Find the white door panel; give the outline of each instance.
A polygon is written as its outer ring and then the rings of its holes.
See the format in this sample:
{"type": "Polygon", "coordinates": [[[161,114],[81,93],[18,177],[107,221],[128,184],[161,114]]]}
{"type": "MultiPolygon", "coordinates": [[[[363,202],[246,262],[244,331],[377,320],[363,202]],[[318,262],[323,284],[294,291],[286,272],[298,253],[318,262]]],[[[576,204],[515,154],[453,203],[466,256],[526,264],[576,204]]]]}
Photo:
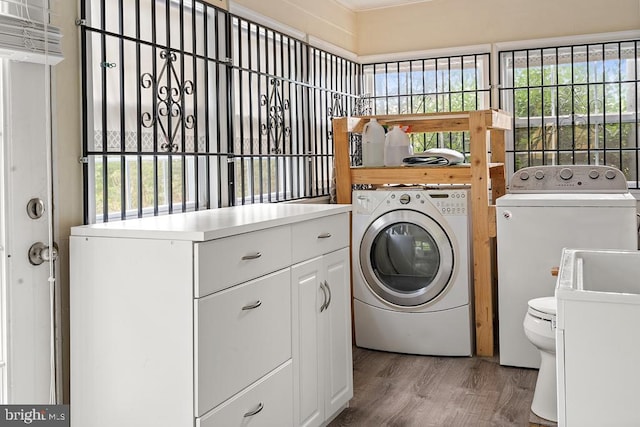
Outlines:
{"type": "Polygon", "coordinates": [[[7,370],[6,396],[3,403],[49,403],[51,370],[51,310],[49,278],[51,266],[46,262],[38,266],[31,265],[28,258],[29,247],[36,242],[49,243],[48,210],[50,206],[48,193],[47,168],[48,157],[47,128],[48,99],[45,95],[47,88],[44,65],[3,60],[2,85],[2,101],[3,123],[1,145],[3,160],[1,165],[3,182],[2,212],[3,218],[0,234],[3,251],[2,277],[6,298],[2,317],[6,320],[6,350],[3,355],[7,370]],[[39,219],[31,219],[27,214],[27,202],[34,197],[43,199],[46,213],[39,219]]]}

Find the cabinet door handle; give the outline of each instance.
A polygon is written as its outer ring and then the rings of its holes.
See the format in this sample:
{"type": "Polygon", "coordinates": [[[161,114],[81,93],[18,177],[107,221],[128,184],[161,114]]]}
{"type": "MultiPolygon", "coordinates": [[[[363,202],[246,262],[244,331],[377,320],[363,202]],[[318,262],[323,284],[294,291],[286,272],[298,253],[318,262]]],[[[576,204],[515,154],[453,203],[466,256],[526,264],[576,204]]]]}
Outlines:
{"type": "Polygon", "coordinates": [[[324,283],[326,288],[328,292],[328,300],[326,304],[325,309],[329,309],[328,308],[331,302],[332,297],[332,293],[328,283],[326,280],[324,283]]]}
{"type": "Polygon", "coordinates": [[[262,256],[261,252],[257,252],[255,253],[243,256],[242,259],[243,260],[251,260],[259,258],[262,256]]]}
{"type": "Polygon", "coordinates": [[[255,303],[247,305],[243,307],[242,306],[242,310],[251,310],[260,307],[262,303],[261,302],[260,300],[259,300],[255,302],[255,303]]]}
{"type": "Polygon", "coordinates": [[[326,232],[324,233],[323,233],[319,235],[318,234],[318,239],[323,239],[332,237],[331,233],[327,232],[326,232]]]}
{"type": "Polygon", "coordinates": [[[327,299],[327,293],[323,282],[320,282],[320,288],[322,291],[324,296],[324,300],[319,311],[322,312],[326,309],[327,299]]]}
{"type": "Polygon", "coordinates": [[[244,414],[244,417],[251,417],[257,414],[263,410],[264,406],[262,402],[259,402],[258,406],[254,409],[244,414]]]}

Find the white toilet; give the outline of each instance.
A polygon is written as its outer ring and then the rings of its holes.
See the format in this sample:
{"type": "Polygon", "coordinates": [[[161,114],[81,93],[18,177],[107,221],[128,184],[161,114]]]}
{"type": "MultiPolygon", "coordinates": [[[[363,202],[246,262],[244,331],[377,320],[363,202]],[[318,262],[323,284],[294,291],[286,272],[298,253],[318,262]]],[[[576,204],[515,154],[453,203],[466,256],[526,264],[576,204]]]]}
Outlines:
{"type": "Polygon", "coordinates": [[[524,330],[527,337],[534,346],[541,352],[541,363],[531,408],[532,412],[542,418],[552,421],[557,422],[556,359],[555,323],[557,310],[556,297],[544,297],[528,300],[528,311],[524,320],[524,330]]]}

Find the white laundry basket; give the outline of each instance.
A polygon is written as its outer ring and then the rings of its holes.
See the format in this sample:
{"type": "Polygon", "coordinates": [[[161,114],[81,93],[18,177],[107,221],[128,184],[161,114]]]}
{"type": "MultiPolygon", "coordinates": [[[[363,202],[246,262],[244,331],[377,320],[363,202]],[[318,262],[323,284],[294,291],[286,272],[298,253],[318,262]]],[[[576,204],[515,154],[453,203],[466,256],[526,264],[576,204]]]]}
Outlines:
{"type": "Polygon", "coordinates": [[[640,426],[640,411],[638,407],[638,393],[640,382],[640,252],[633,251],[564,249],[556,288],[557,312],[556,345],[557,349],[558,409],[559,425],[569,427],[610,426],[640,426]]]}

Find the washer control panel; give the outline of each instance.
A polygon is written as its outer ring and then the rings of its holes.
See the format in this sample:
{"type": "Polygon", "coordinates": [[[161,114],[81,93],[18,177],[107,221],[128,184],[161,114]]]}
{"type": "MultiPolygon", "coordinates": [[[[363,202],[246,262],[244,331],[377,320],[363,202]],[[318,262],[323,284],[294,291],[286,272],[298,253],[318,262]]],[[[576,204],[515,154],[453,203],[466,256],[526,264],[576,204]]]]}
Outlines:
{"type": "Polygon", "coordinates": [[[469,207],[469,192],[465,190],[453,190],[451,191],[435,191],[428,193],[431,202],[440,212],[442,214],[446,216],[451,215],[467,215],[471,213],[469,207]]]}
{"type": "Polygon", "coordinates": [[[512,177],[510,181],[510,193],[561,193],[566,192],[577,193],[627,193],[628,189],[626,178],[620,170],[610,166],[594,165],[570,165],[566,166],[547,165],[528,167],[518,170],[512,177]]]}
{"type": "Polygon", "coordinates": [[[405,191],[396,190],[387,196],[385,203],[389,206],[401,208],[411,208],[419,210],[422,205],[429,204],[435,206],[440,213],[444,215],[465,215],[469,214],[469,191],[465,189],[447,190],[419,190],[409,189],[405,191]]]}

